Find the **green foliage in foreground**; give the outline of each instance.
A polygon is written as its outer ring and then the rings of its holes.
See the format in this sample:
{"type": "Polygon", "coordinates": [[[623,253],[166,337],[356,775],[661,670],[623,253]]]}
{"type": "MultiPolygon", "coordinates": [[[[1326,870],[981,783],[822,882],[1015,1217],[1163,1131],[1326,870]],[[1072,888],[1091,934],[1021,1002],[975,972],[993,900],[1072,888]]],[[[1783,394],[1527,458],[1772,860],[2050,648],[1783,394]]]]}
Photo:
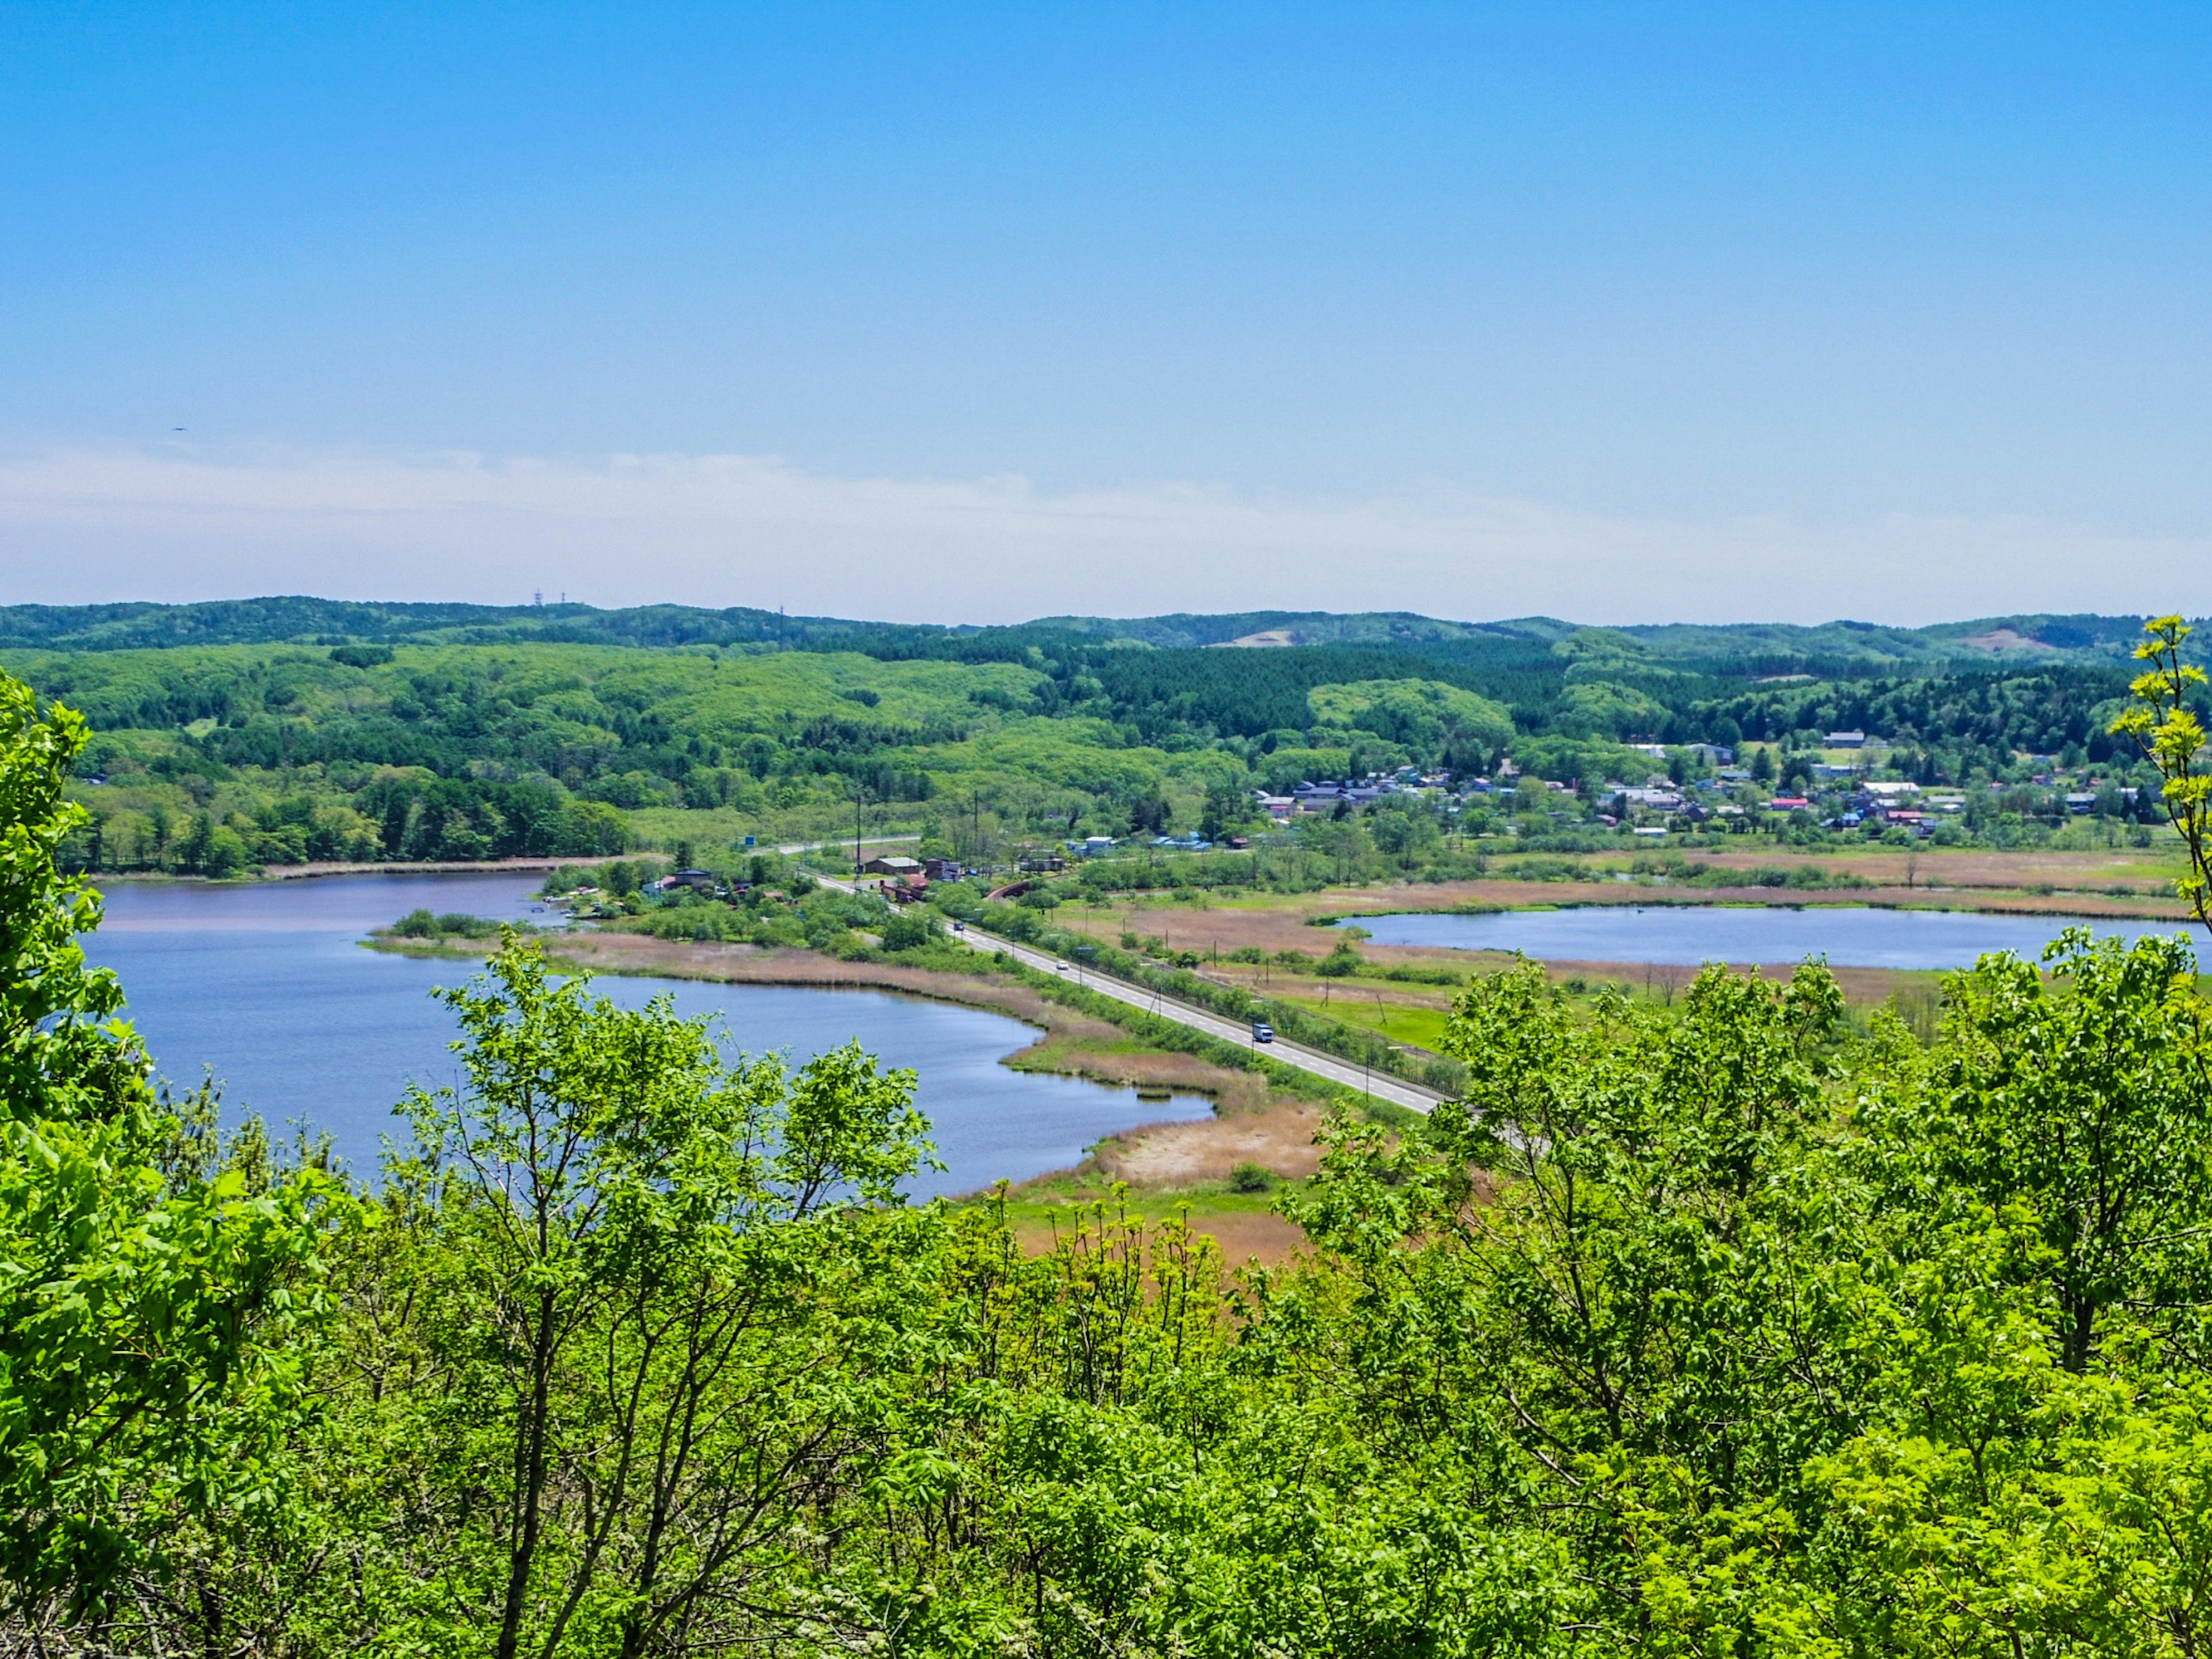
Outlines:
{"type": "Polygon", "coordinates": [[[75,935],[98,925],[99,898],[55,872],[56,847],[82,816],[60,793],[86,728],[65,708],[38,719],[28,689],[0,677],[0,1571],[15,1596],[64,1606],[90,1604],[158,1560],[160,1535],[194,1516],[219,1511],[242,1524],[270,1524],[298,1494],[285,1439],[302,1425],[304,1343],[328,1309],[319,1252],[334,1188],[311,1170],[271,1183],[261,1170],[205,1168],[149,1087],[149,1060],[130,1026],[116,1019],[124,996],[112,972],[88,969],[75,935]]]}
{"type": "Polygon", "coordinates": [[[1602,996],[1587,1016],[1527,965],[1469,987],[1449,1027],[1467,1092],[1421,1130],[1334,1121],[1318,1175],[1280,1201],[1315,1243],[1305,1259],[1232,1277],[1206,1240],[1097,1210],[1039,1258],[1022,1254],[999,1206],[909,1206],[896,1192],[928,1155],[912,1084],[851,1047],[805,1066],[720,1059],[706,1030],[662,1005],[621,1011],[511,937],[483,976],[445,996],[461,1023],[459,1086],[404,1103],[412,1141],[351,1204],[312,1172],[275,1176],[252,1138],[222,1156],[147,1097],[143,1057],[70,941],[89,903],[52,873],[74,724],[17,696],[0,755],[8,1131],[0,1146],[1,1619],[16,1650],[130,1654],[1363,1656],[2181,1656],[2201,1652],[2212,1588],[2212,1042],[2185,945],[2063,940],[2046,971],[1998,957],[1949,981],[1945,1029],[1926,1047],[1894,1021],[1852,1037],[1832,979],[1809,967],[1783,988],[1710,969],[1672,1011],[1602,996]]]}

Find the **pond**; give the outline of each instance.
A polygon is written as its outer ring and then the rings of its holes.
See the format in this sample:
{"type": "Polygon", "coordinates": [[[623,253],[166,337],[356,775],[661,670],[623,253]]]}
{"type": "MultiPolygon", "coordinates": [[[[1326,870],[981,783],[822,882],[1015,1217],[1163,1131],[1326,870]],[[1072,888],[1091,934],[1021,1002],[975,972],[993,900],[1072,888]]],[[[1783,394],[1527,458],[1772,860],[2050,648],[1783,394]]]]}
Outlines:
{"type": "MultiPolygon", "coordinates": [[[[356,1176],[374,1170],[383,1137],[404,1132],[390,1110],[410,1080],[433,1090],[457,1080],[453,1019],[429,993],[466,978],[472,963],[407,957],[361,948],[362,936],[418,907],[548,925],[559,920],[534,902],[535,878],[490,875],[368,876],[238,884],[114,883],[106,892],[107,921],[84,941],[90,959],[119,972],[134,1020],[164,1077],[190,1088],[210,1068],[223,1085],[227,1112],[259,1111],[275,1130],[297,1120],[329,1133],[356,1176]]],[[[685,1016],[714,1016],[726,1030],[726,1053],[782,1051],[794,1065],[856,1036],[888,1066],[911,1068],[946,1172],[918,1176],[910,1189],[918,1196],[963,1192],[1074,1164],[1098,1139],[1142,1123],[1209,1116],[1212,1102],[1195,1094],[1139,1103],[1131,1090],[1012,1071],[997,1062],[1036,1039],[1034,1029],[995,1012],[881,992],[733,985],[609,975],[594,982],[614,1002],[631,1008],[665,991],[685,1016]]]]}
{"type": "Polygon", "coordinates": [[[1554,909],[1504,911],[1487,914],[1405,913],[1347,919],[1369,933],[1376,945],[1522,952],[1538,959],[1648,963],[1790,963],[1822,955],[1832,965],[1923,969],[1963,968],[1987,951],[2011,951],[2033,960],[2065,927],[2089,925],[2099,936],[2124,939],[2186,930],[2181,923],[2090,921],[2076,918],[1844,906],[1764,907],[1595,905],[1554,909]]]}

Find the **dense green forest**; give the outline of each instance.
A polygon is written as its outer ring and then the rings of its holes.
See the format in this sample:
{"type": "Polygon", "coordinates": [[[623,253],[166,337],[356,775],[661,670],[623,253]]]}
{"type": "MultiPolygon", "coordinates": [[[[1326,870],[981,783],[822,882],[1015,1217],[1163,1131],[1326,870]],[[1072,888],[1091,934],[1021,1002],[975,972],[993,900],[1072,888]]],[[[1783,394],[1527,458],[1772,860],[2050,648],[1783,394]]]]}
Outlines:
{"type": "Polygon", "coordinates": [[[1657,624],[1595,630],[1546,617],[1475,624],[1400,613],[1261,612],[1129,619],[1059,617],[1010,627],[953,627],[795,617],[738,606],[716,611],[668,604],[607,611],[583,605],[512,606],[430,603],[362,603],[289,596],[170,605],[138,601],[88,606],[0,605],[0,648],[108,650],[213,644],[574,643],[638,646],[721,645],[852,650],[883,656],[939,655],[959,659],[1003,659],[1033,645],[1103,643],[1176,649],[1216,646],[1263,635],[1285,645],[1413,650],[1547,647],[1574,635],[1605,640],[1608,650],[1672,665],[1721,665],[1727,672],[1886,672],[1972,659],[2125,661],[2140,635],[2141,618],[2089,615],[2002,617],[1913,629],[1843,622],[1816,626],[1657,624]]]}
{"type": "Polygon", "coordinates": [[[625,612],[270,599],[219,605],[0,611],[0,664],[91,720],[77,793],[92,814],[67,856],[86,867],[229,873],[258,863],[601,854],[763,838],[821,839],[864,828],[913,830],[967,857],[1053,836],[1230,831],[1255,823],[1253,793],[1406,769],[1465,783],[1511,758],[1523,773],[1579,787],[1586,817],[1607,784],[1638,784],[1667,765],[1624,745],[1777,745],[1779,781],[1833,729],[1858,728],[1884,738],[1887,774],[1928,785],[2027,784],[2059,769],[2090,792],[2141,782],[2139,757],[2107,734],[2129,672],[2106,654],[2105,619],[2011,619],[2072,643],[1958,659],[1955,629],[1917,632],[1918,665],[1901,673],[1899,630],[1873,630],[1859,659],[1843,659],[1833,629],[1798,631],[1837,659],[1824,674],[1765,672],[1776,660],[1811,661],[1774,630],[1589,629],[1558,623],[1444,624],[1418,618],[1244,617],[1110,626],[1073,618],[1001,629],[921,629],[662,607],[625,612]],[[1323,643],[1224,651],[1189,639],[1265,624],[1323,643]]]}
{"type": "Polygon", "coordinates": [[[896,1194],[928,1149],[911,1084],[850,1047],[790,1073],[773,1061],[725,1066],[703,1029],[660,1006],[620,1010],[516,940],[449,1001],[463,1032],[458,1087],[398,1102],[406,1132],[380,1171],[336,1171],[311,1138],[288,1152],[253,1124],[222,1128],[212,1097],[160,1098],[112,975],[87,969],[76,941],[99,908],[55,864],[85,813],[64,793],[89,733],[0,682],[0,1036],[10,1129],[0,1140],[0,1618],[14,1650],[49,1654],[1336,1656],[2184,1656],[2203,1652],[2212,1583],[2212,1033],[2185,944],[2063,941],[2044,966],[1996,957],[1946,981],[1943,1024],[1926,1042],[1886,1015],[1862,1030],[1817,967],[1780,986],[1709,969],[1674,1006],[1607,998],[1583,1012],[1527,967],[1470,986],[1444,1045],[1466,1066],[1465,1098],[1406,1132],[1336,1121],[1319,1174],[1283,1199],[1312,1248],[1282,1268],[1231,1273],[1207,1240],[1099,1209],[1030,1257],[992,1204],[908,1206],[896,1194]]]}

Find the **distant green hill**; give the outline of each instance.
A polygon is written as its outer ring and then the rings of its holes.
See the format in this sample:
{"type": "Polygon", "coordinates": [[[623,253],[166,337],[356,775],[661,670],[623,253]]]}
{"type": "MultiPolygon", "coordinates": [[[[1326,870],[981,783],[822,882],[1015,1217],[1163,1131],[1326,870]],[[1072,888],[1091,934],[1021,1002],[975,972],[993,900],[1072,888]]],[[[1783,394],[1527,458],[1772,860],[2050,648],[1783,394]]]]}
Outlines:
{"type": "Polygon", "coordinates": [[[1614,656],[1626,662],[1726,672],[1802,665],[1816,672],[1906,670],[1948,663],[2124,659],[2141,636],[2142,617],[2027,615],[1991,617],[1909,629],[1844,620],[1811,626],[1778,623],[1644,624],[1599,629],[1543,616],[1482,623],[1444,621],[1403,612],[1357,613],[1265,611],[1215,616],[1178,615],[1135,619],[1054,617],[1028,624],[1034,629],[1099,639],[1127,639],[1164,648],[1232,646],[1290,647],[1342,647],[1433,652],[1439,647],[1540,645],[1568,656],[1614,656]]]}
{"type": "Polygon", "coordinates": [[[236,644],[460,643],[556,642],[669,647],[690,644],[825,646],[862,635],[876,639],[957,637],[965,630],[796,617],[739,606],[720,611],[665,605],[604,611],[584,605],[502,606],[457,604],[346,602],[298,595],[173,605],[138,603],[74,607],[32,605],[0,607],[0,647],[67,650],[117,650],[236,644]]]}
{"type": "Polygon", "coordinates": [[[1405,612],[1353,613],[1260,611],[1218,615],[1177,614],[1148,618],[1122,619],[1062,616],[1037,619],[1027,627],[1089,638],[1128,640],[1167,649],[1241,645],[1261,647],[1342,647],[1418,648],[1468,641],[1550,641],[1574,631],[1576,624],[1543,617],[1489,624],[1446,621],[1405,612]]]}
{"type": "Polygon", "coordinates": [[[1796,672],[1841,675],[1923,671],[1949,665],[2124,661],[2140,632],[2140,617],[2015,615],[1905,629],[1845,621],[1808,626],[1775,623],[1650,624],[1599,629],[1541,616],[1474,623],[1400,612],[1350,613],[1274,611],[1126,618],[1060,616],[1011,627],[935,626],[781,614],[743,606],[719,610],[668,605],[605,611],[581,605],[518,606],[335,601],[300,595],[191,604],[0,607],[0,647],[95,651],[213,645],[477,644],[534,642],[666,647],[691,645],[854,651],[890,660],[914,658],[1016,661],[1066,645],[1133,644],[1168,650],[1208,647],[1352,648],[1471,660],[1528,660],[1549,653],[1593,670],[1750,677],[1796,672]]]}
{"type": "Polygon", "coordinates": [[[1644,625],[1618,629],[1663,657],[1694,662],[1793,658],[1812,664],[1852,664],[1876,669],[1906,669],[1943,663],[2125,659],[2142,636],[2142,617],[2027,615],[1985,618],[1911,629],[1839,621],[1810,627],[1782,624],[1644,625]]]}

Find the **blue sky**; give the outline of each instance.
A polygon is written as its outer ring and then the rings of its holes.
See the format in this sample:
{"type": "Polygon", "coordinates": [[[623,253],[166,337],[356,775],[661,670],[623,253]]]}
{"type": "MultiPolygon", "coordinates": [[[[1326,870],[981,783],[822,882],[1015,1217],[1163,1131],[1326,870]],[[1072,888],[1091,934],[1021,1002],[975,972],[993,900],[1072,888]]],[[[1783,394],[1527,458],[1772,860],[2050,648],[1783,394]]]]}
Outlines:
{"type": "Polygon", "coordinates": [[[284,589],[386,597],[666,599],[944,620],[1281,605],[1638,620],[1858,616],[1897,622],[2035,609],[2212,608],[2212,311],[2205,305],[2212,127],[2212,9],[2196,7],[1340,7],[468,6],[0,7],[0,570],[14,599],[199,598],[284,589]]]}

